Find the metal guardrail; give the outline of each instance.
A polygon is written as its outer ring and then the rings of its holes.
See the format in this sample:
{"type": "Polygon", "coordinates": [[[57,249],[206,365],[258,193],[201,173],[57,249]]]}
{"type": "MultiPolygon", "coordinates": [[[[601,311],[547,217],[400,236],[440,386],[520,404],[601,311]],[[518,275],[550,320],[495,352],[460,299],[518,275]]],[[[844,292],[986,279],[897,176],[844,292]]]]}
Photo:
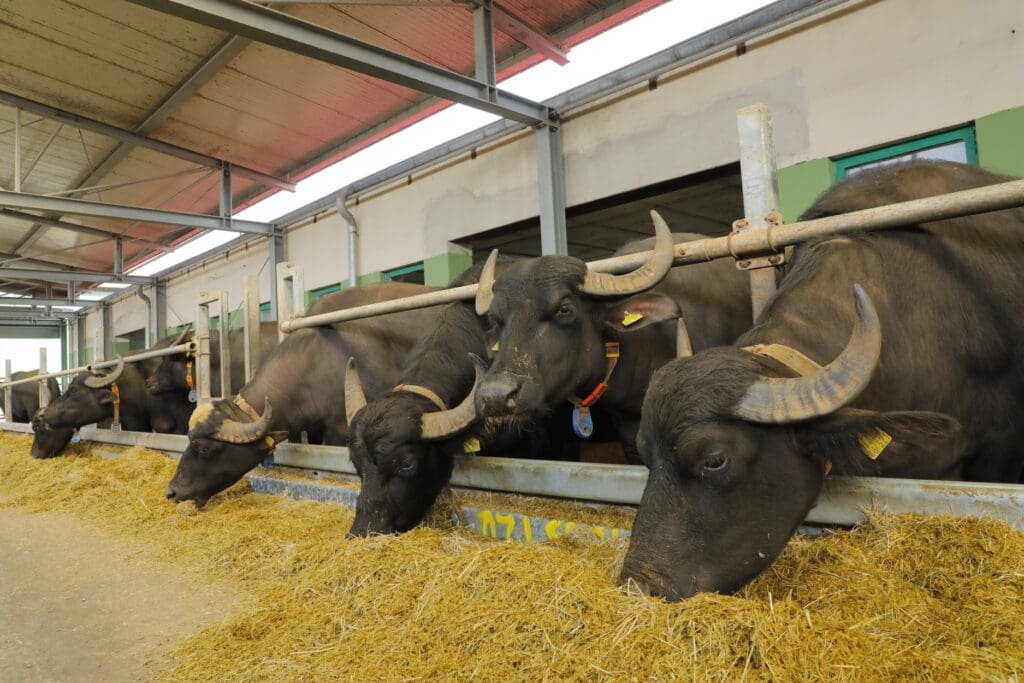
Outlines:
{"type": "MultiPolygon", "coordinates": [[[[702,239],[676,244],[674,265],[678,266],[732,257],[740,261],[750,257],[781,253],[788,246],[798,245],[820,237],[836,236],[867,230],[878,230],[1024,206],[1024,179],[956,192],[828,217],[743,232],[736,232],[724,237],[702,239]]],[[[478,285],[475,284],[312,316],[283,320],[280,324],[281,332],[288,333],[303,328],[320,326],[368,317],[471,299],[475,296],[478,285]]],[[[603,272],[627,272],[643,264],[652,252],[647,251],[587,263],[591,270],[603,272]]]]}

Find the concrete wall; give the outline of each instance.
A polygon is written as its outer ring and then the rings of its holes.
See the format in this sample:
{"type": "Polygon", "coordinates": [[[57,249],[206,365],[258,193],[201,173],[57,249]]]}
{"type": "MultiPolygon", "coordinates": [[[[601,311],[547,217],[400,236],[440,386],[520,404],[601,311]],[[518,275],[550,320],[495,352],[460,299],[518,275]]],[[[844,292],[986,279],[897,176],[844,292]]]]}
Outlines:
{"type": "MultiPolygon", "coordinates": [[[[572,205],[733,162],[738,158],[734,113],[738,107],[764,101],[772,110],[779,167],[833,157],[955,126],[1024,105],[1024,4],[1017,0],[986,0],[985,4],[954,0],[896,0],[854,3],[826,17],[749,44],[743,56],[730,53],[661,78],[655,90],[644,86],[567,116],[563,129],[567,202],[572,205]]],[[[533,134],[525,133],[433,170],[349,204],[360,225],[359,272],[370,273],[458,251],[449,242],[537,215],[537,200],[533,134]]],[[[304,266],[308,290],[348,280],[345,224],[333,213],[287,232],[287,259],[304,266]]],[[[250,247],[250,254],[230,254],[173,281],[168,288],[168,325],[193,317],[197,292],[227,288],[234,307],[240,300],[243,275],[259,269],[267,254],[265,247],[250,247]]],[[[141,302],[135,299],[115,307],[115,333],[138,328],[141,302]]],[[[268,267],[260,282],[264,301],[269,291],[268,267]]],[[[807,175],[823,178],[820,165],[807,175]]]]}

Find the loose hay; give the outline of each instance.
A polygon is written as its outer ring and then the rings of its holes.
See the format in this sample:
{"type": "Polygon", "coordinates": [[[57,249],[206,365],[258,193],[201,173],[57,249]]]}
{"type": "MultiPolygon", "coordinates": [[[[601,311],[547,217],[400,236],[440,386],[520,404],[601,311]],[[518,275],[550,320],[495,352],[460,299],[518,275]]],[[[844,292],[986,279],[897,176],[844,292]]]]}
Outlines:
{"type": "Polygon", "coordinates": [[[4,436],[0,442],[0,504],[35,509],[61,509],[150,542],[153,553],[176,559],[185,567],[239,580],[254,597],[236,615],[177,646],[177,668],[153,673],[171,680],[535,680],[938,680],[1011,681],[1024,676],[1024,535],[996,521],[936,516],[874,514],[859,528],[814,539],[795,539],[771,569],[736,596],[705,595],[674,605],[631,594],[613,584],[626,544],[579,537],[530,546],[492,541],[462,529],[419,528],[402,537],[343,540],[353,515],[343,507],[247,493],[241,484],[200,515],[182,515],[163,499],[163,489],[175,466],[164,457],[138,448],[116,462],[78,455],[43,462],[29,459],[27,438],[4,436]]]}

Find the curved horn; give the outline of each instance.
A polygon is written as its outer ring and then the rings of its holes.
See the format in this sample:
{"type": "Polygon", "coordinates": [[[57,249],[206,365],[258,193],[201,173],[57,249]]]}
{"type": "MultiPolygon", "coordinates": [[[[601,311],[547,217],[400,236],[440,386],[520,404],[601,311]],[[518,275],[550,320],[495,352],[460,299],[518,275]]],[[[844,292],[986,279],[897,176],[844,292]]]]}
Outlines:
{"type": "Polygon", "coordinates": [[[350,425],[357,412],[363,408],[367,403],[356,366],[355,359],[350,357],[346,371],[345,382],[345,407],[347,421],[350,425]]]}
{"type": "Polygon", "coordinates": [[[495,276],[495,268],[498,255],[498,249],[493,249],[486,261],[481,271],[475,302],[475,308],[477,315],[482,316],[487,313],[493,299],[493,287],[495,276]]]}
{"type": "Polygon", "coordinates": [[[649,289],[659,283],[671,269],[674,257],[674,247],[672,234],[667,224],[657,212],[652,209],[651,216],[655,227],[656,237],[652,254],[646,263],[630,273],[618,275],[588,271],[584,282],[581,288],[582,292],[596,296],[615,296],[633,294],[649,289]]]}
{"type": "Polygon", "coordinates": [[[741,402],[733,412],[736,417],[759,423],[774,424],[785,424],[830,414],[853,401],[867,386],[879,361],[881,346],[881,330],[877,313],[869,297],[859,283],[853,286],[857,318],[851,338],[843,352],[834,360],[815,374],[804,377],[779,379],[771,378],[762,379],[751,386],[741,402]]]}
{"type": "Polygon", "coordinates": [[[676,358],[685,358],[693,355],[693,351],[691,342],[685,322],[681,314],[677,321],[676,348],[676,358]]]}
{"type": "Polygon", "coordinates": [[[264,437],[268,431],[272,414],[272,408],[268,398],[265,398],[265,408],[259,419],[251,423],[244,423],[226,418],[219,428],[212,434],[212,438],[229,443],[240,444],[250,443],[264,437]]]}
{"type": "Polygon", "coordinates": [[[191,330],[192,323],[188,322],[183,328],[181,332],[169,346],[173,347],[182,344],[187,336],[191,330]]]}
{"type": "Polygon", "coordinates": [[[116,382],[121,376],[125,364],[121,355],[117,356],[118,363],[108,374],[98,374],[90,365],[89,370],[92,376],[84,378],[83,384],[90,388],[101,388],[109,386],[116,382]]]}
{"type": "Polygon", "coordinates": [[[424,413],[421,419],[421,438],[426,441],[443,439],[454,435],[464,430],[476,420],[475,394],[485,372],[486,368],[482,360],[475,354],[468,354],[473,362],[475,373],[474,385],[469,393],[458,406],[449,410],[424,413]]]}

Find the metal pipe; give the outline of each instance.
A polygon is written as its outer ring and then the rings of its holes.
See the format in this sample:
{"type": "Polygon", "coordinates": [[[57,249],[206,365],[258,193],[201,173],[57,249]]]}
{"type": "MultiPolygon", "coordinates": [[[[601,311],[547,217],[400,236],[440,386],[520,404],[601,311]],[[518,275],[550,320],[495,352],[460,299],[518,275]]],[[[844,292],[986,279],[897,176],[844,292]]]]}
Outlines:
{"type": "MultiPolygon", "coordinates": [[[[1024,179],[833,216],[716,238],[708,238],[675,244],[674,265],[678,266],[734,256],[740,258],[750,256],[780,253],[787,246],[801,244],[819,237],[836,236],[870,229],[878,230],[1024,206],[1024,179]]],[[[476,295],[477,284],[460,287],[301,318],[281,321],[280,329],[286,333],[301,329],[471,299],[476,295]]],[[[587,263],[589,269],[602,272],[627,272],[641,266],[653,252],[646,251],[587,263]]]]}
{"type": "MultiPolygon", "coordinates": [[[[82,366],[34,376],[30,378],[0,383],[0,389],[41,380],[60,377],[103,368],[112,367],[118,364],[119,360],[105,360],[82,366]]],[[[161,349],[157,349],[143,352],[124,357],[124,362],[136,362],[153,358],[188,352],[195,352],[197,347],[195,342],[187,342],[182,344],[161,349]]]]}
{"type": "Polygon", "coordinates": [[[354,286],[358,285],[357,254],[358,226],[355,217],[347,208],[345,204],[350,188],[345,186],[338,194],[336,200],[336,206],[339,214],[347,224],[348,248],[348,276],[349,286],[354,286]]]}
{"type": "Polygon", "coordinates": [[[15,112],[14,152],[14,169],[13,186],[14,192],[20,193],[22,184],[21,177],[21,158],[22,136],[22,111],[20,107],[16,107],[15,112]]]}
{"type": "Polygon", "coordinates": [[[251,380],[261,362],[262,351],[261,342],[261,326],[259,306],[259,278],[255,273],[245,276],[244,297],[244,344],[245,382],[251,380]]]}
{"type": "Polygon", "coordinates": [[[155,331],[151,323],[152,303],[149,297],[145,295],[141,286],[134,289],[137,297],[143,301],[145,306],[147,323],[145,327],[145,345],[147,348],[153,345],[154,341],[155,331]]]}

